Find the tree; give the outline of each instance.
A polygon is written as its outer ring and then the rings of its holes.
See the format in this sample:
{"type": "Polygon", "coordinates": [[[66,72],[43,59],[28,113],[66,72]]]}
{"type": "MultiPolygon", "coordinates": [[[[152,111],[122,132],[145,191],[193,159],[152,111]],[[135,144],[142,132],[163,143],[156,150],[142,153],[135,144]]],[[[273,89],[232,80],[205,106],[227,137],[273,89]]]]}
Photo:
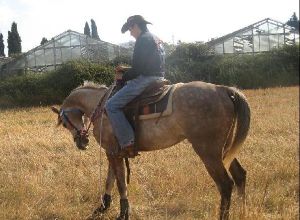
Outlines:
{"type": "Polygon", "coordinates": [[[3,56],[5,56],[4,49],[5,48],[4,44],[3,37],[2,33],[0,33],[0,57],[3,56]]]}
{"type": "Polygon", "coordinates": [[[97,27],[95,22],[92,18],[91,21],[91,37],[95,39],[100,40],[99,35],[98,37],[97,27]]]}
{"type": "Polygon", "coordinates": [[[17,28],[17,24],[14,22],[13,22],[11,27],[11,31],[8,31],[8,40],[7,38],[8,46],[8,56],[10,56],[21,53],[21,39],[18,32],[17,28]]]}
{"type": "Polygon", "coordinates": [[[90,37],[91,37],[90,28],[88,24],[88,22],[86,22],[85,25],[84,30],[84,34],[90,37]]]}
{"type": "Polygon", "coordinates": [[[286,24],[292,27],[294,27],[298,32],[299,30],[299,23],[300,25],[299,21],[298,16],[297,18],[295,11],[289,20],[288,20],[286,24]]]}
{"type": "Polygon", "coordinates": [[[47,38],[43,37],[41,42],[40,45],[43,45],[48,42],[47,38]]]}

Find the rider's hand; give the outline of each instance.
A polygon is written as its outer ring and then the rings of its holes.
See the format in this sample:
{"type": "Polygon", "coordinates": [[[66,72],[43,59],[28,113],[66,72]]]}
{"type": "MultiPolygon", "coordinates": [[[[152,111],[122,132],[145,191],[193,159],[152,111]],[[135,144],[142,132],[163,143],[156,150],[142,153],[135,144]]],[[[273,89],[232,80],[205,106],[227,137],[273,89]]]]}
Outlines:
{"type": "Polygon", "coordinates": [[[120,72],[124,72],[125,71],[124,66],[119,65],[119,67],[118,65],[115,69],[116,73],[120,72]]]}
{"type": "Polygon", "coordinates": [[[122,80],[123,76],[123,72],[117,72],[116,70],[115,76],[115,80],[122,80]]]}

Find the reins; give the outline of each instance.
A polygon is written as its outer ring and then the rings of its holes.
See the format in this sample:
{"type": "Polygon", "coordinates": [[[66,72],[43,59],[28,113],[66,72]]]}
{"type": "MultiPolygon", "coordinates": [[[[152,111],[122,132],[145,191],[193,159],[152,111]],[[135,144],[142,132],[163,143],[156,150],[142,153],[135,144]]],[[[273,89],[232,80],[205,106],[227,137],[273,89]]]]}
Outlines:
{"type": "MultiPolygon", "coordinates": [[[[114,82],[109,88],[104,95],[103,95],[94,111],[92,114],[90,122],[87,128],[86,132],[87,134],[92,122],[93,123],[98,117],[100,117],[100,121],[99,138],[99,144],[101,148],[102,142],[102,130],[103,116],[104,108],[105,104],[111,95],[113,91],[116,86],[116,82],[114,82]]],[[[127,184],[129,184],[130,180],[130,174],[131,172],[128,158],[125,158],[125,163],[127,171],[127,184]]],[[[101,151],[100,149],[100,164],[101,162],[101,157],[102,159],[101,151]]],[[[100,167],[100,176],[101,174],[101,165],[100,167]]],[[[100,193],[101,191],[101,185],[100,187],[100,193]]],[[[101,181],[101,178],[100,179],[101,181]]]]}

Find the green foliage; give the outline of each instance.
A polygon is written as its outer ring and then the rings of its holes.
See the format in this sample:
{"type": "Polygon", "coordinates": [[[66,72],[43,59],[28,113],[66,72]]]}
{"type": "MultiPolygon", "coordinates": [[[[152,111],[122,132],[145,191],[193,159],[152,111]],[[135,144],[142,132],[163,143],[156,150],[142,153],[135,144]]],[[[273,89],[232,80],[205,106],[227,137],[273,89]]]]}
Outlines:
{"type": "Polygon", "coordinates": [[[100,40],[100,39],[98,35],[97,27],[95,22],[92,18],[91,21],[91,37],[95,39],[100,40]]]}
{"type": "Polygon", "coordinates": [[[0,57],[3,56],[5,56],[4,49],[5,48],[4,44],[3,37],[2,33],[0,33],[0,57]]]}
{"type": "Polygon", "coordinates": [[[17,24],[14,22],[13,22],[11,27],[11,31],[8,31],[8,56],[11,56],[15,54],[20,54],[21,52],[21,39],[18,32],[17,28],[17,24]]]}
{"type": "Polygon", "coordinates": [[[84,30],[84,34],[90,37],[91,35],[89,26],[87,22],[85,24],[84,30]]]}
{"type": "Polygon", "coordinates": [[[167,67],[166,76],[171,82],[182,82],[197,81],[197,80],[243,88],[261,88],[278,86],[299,85],[299,45],[289,46],[285,46],[281,48],[273,50],[267,53],[255,54],[256,55],[250,54],[227,55],[223,56],[219,55],[209,55],[209,49],[205,45],[193,44],[181,44],[176,49],[167,59],[166,66],[167,67]]]}
{"type": "Polygon", "coordinates": [[[46,73],[28,73],[23,75],[10,77],[10,78],[0,81],[0,106],[31,106],[42,105],[57,104],[61,103],[66,96],[75,88],[82,84],[87,80],[96,82],[102,84],[110,85],[113,81],[113,75],[114,69],[112,66],[95,64],[84,60],[78,60],[76,61],[70,61],[64,64],[58,69],[54,71],[46,73]]]}
{"type": "Polygon", "coordinates": [[[295,11],[289,20],[288,20],[286,24],[292,27],[294,27],[299,33],[299,25],[300,23],[298,17],[297,18],[295,11]]]}
{"type": "Polygon", "coordinates": [[[48,42],[47,38],[43,37],[41,41],[40,45],[43,45],[48,42]]]}
{"type": "MultiPolygon", "coordinates": [[[[299,45],[287,46],[264,53],[254,55],[252,54],[236,54],[223,56],[219,55],[210,55],[209,49],[206,45],[198,44],[181,44],[166,58],[166,78],[174,83],[178,82],[203,81],[242,88],[260,88],[280,86],[299,85],[299,45]]],[[[97,64],[84,60],[69,61],[56,70],[46,73],[30,73],[4,78],[0,80],[0,106],[24,106],[41,105],[58,104],[75,88],[87,80],[96,82],[102,84],[110,85],[113,81],[114,67],[119,64],[130,64],[129,57],[118,57],[110,64],[97,64]]]]}
{"type": "Polygon", "coordinates": [[[116,66],[122,64],[124,64],[131,65],[132,61],[131,63],[132,57],[128,55],[129,56],[123,55],[120,56],[117,56],[112,62],[113,65],[116,66]]]}

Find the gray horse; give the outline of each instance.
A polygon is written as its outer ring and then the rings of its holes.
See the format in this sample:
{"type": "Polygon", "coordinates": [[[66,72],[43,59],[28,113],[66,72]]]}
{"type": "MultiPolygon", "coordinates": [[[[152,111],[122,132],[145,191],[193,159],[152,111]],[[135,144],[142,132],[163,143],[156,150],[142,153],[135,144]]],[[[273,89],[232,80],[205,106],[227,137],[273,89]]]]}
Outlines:
{"type": "MultiPolygon", "coordinates": [[[[190,142],[194,150],[202,160],[209,174],[215,182],[221,196],[220,213],[220,219],[228,219],[232,189],[234,184],[237,186],[238,192],[242,199],[244,205],[245,199],[245,192],[246,172],[242,167],[236,158],[236,153],[246,138],[250,124],[250,111],[249,106],[245,97],[240,91],[232,87],[221,86],[198,81],[198,82],[183,83],[177,84],[172,97],[172,105],[173,111],[171,115],[165,117],[161,117],[157,124],[157,119],[141,120],[139,126],[139,136],[137,145],[139,152],[157,150],[167,148],[172,146],[185,139],[190,142]]],[[[58,116],[58,125],[61,124],[69,130],[73,136],[78,148],[84,150],[89,142],[85,131],[83,116],[91,117],[97,105],[108,89],[107,87],[98,85],[85,85],[73,90],[63,103],[59,110],[54,107],[51,108],[58,116]]],[[[111,199],[111,193],[115,180],[117,181],[118,190],[120,195],[120,215],[117,219],[129,219],[129,205],[127,197],[127,189],[125,171],[124,159],[116,157],[110,152],[115,152],[118,145],[112,131],[111,126],[106,115],[104,113],[102,124],[101,147],[105,149],[109,164],[105,190],[102,205],[96,210],[101,212],[105,211],[110,205],[111,199]]],[[[93,133],[98,143],[100,142],[99,117],[93,121],[93,133]]]]}

